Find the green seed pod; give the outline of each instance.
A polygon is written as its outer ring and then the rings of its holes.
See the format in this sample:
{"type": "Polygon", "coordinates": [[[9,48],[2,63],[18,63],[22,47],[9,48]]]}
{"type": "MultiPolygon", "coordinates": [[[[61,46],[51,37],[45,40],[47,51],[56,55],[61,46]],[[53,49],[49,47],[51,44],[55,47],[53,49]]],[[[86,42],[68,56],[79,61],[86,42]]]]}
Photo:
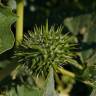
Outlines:
{"type": "MultiPolygon", "coordinates": [[[[75,43],[74,36],[70,36],[67,34],[62,34],[63,28],[62,26],[61,26],[57,28],[54,27],[56,26],[52,26],[49,30],[48,25],[48,23],[46,23],[46,26],[43,26],[39,27],[35,26],[35,27],[33,31],[34,32],[29,32],[29,33],[27,36],[26,34],[23,42],[20,46],[15,53],[15,56],[13,57],[17,58],[18,63],[20,63],[22,67],[22,63],[24,65],[23,68],[23,69],[28,71],[28,70],[32,72],[28,72],[35,75],[37,75],[35,76],[40,75],[47,76],[49,69],[50,66],[54,67],[54,65],[59,66],[57,67],[61,67],[60,64],[64,64],[65,63],[67,64],[71,62],[71,61],[76,63],[76,62],[73,58],[75,55],[76,57],[76,52],[72,52],[72,49],[76,48],[74,46],[75,43]]],[[[80,68],[78,67],[82,67],[81,66],[77,64],[78,65],[73,64],[74,66],[80,68]]]]}

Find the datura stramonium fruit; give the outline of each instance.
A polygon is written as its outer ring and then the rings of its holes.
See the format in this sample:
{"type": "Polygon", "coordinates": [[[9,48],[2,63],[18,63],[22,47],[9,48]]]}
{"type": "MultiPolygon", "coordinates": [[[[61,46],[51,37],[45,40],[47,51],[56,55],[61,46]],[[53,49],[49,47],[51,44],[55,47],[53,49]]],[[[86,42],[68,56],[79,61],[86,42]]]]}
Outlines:
{"type": "Polygon", "coordinates": [[[74,43],[75,45],[75,38],[74,36],[70,36],[67,34],[62,34],[63,28],[64,27],[60,26],[57,28],[54,26],[50,27],[50,29],[48,28],[48,24],[47,22],[45,26],[37,27],[36,25],[32,33],[31,30],[27,35],[26,34],[22,43],[16,51],[15,53],[15,57],[17,58],[18,63],[20,63],[22,67],[21,69],[24,68],[27,72],[27,74],[29,69],[29,73],[36,75],[42,75],[47,76],[50,66],[54,68],[52,69],[57,68],[54,66],[61,67],[62,67],[61,64],[66,64],[70,63],[74,65],[76,67],[81,68],[81,67],[77,62],[77,61],[72,58],[75,56],[76,56],[76,52],[74,52],[71,50],[75,48],[74,43]]]}

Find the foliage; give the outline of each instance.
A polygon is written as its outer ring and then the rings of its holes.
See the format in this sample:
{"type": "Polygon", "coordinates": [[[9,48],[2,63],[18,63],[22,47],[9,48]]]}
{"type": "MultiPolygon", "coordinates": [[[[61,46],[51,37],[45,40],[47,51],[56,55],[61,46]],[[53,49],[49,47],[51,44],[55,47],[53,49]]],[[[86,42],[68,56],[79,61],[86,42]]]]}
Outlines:
{"type": "Polygon", "coordinates": [[[17,16],[16,15],[12,13],[10,9],[3,6],[0,6],[0,54],[12,48],[14,44],[14,40],[15,42],[13,34],[11,31],[11,27],[10,29],[11,25],[12,24],[16,21],[17,16]]]}
{"type": "MultiPolygon", "coordinates": [[[[17,1],[13,0],[1,0],[0,3],[0,69],[0,94],[4,96],[57,96],[62,95],[59,93],[65,94],[65,93],[69,94],[72,89],[74,89],[74,85],[75,83],[77,87],[77,81],[81,82],[87,86],[92,87],[93,89],[92,94],[89,96],[95,96],[96,90],[96,59],[95,61],[96,55],[96,36],[95,29],[96,13],[90,13],[90,12],[95,10],[96,8],[96,1],[94,0],[92,1],[88,0],[86,6],[86,1],[82,0],[51,0],[43,1],[45,0],[40,1],[36,0],[27,0],[29,5],[26,7],[30,8],[28,9],[25,7],[24,29],[30,29],[30,25],[35,25],[34,24],[34,22],[41,25],[45,20],[45,18],[48,18],[49,22],[42,26],[37,27],[36,25],[33,30],[34,31],[25,32],[24,40],[22,42],[18,47],[13,44],[17,40],[14,38],[14,34],[15,30],[13,30],[14,32],[11,32],[11,25],[16,21],[17,17],[14,13],[16,9],[16,4],[18,4],[17,1]],[[61,26],[57,25],[55,26],[51,26],[54,22],[59,24],[63,23],[64,25],[61,26]],[[31,15],[32,24],[28,20],[28,19],[31,15]],[[64,32],[66,31],[65,26],[69,32],[65,34],[64,32]],[[26,20],[26,16],[29,16],[27,19],[26,20]],[[80,16],[81,13],[85,13],[81,15],[80,16]],[[10,53],[11,50],[11,55],[10,53]]],[[[81,94],[75,94],[78,96],[81,94]]]]}
{"type": "Polygon", "coordinates": [[[26,83],[22,85],[17,85],[16,88],[12,87],[11,86],[11,90],[8,90],[5,92],[6,96],[58,96],[55,94],[57,94],[54,89],[54,83],[53,70],[51,67],[47,78],[45,84],[44,82],[44,87],[42,89],[38,88],[37,87],[33,85],[31,86],[26,83]]]}
{"type": "MultiPolygon", "coordinates": [[[[63,27],[61,26],[56,29],[55,26],[52,26],[49,30],[48,23],[46,23],[46,26],[41,26],[39,29],[37,26],[35,27],[33,32],[29,32],[29,34],[25,36],[24,40],[20,46],[15,49],[16,50],[14,55],[11,60],[16,66],[15,62],[16,64],[17,62],[18,66],[12,73],[12,78],[15,79],[19,77],[20,78],[22,78],[22,80],[19,81],[22,81],[24,77],[25,76],[27,76],[26,80],[29,76],[32,80],[35,80],[35,83],[37,78],[37,76],[40,80],[40,76],[45,79],[43,82],[46,80],[46,76],[48,78],[45,85],[45,89],[43,89],[44,93],[36,93],[40,91],[37,89],[36,90],[32,89],[30,89],[34,91],[28,95],[30,96],[30,94],[34,93],[34,95],[39,94],[41,94],[41,96],[44,94],[44,96],[48,96],[48,95],[52,94],[56,96],[57,93],[55,92],[54,87],[54,78],[53,71],[52,71],[54,68],[54,71],[59,71],[58,69],[60,68],[62,63],[69,64],[69,63],[76,67],[80,69],[82,69],[82,66],[78,64],[76,60],[72,58],[75,57],[77,55],[76,52],[72,51],[76,47],[74,46],[75,42],[75,38],[74,36],[70,36],[67,34],[62,34],[63,27]],[[51,91],[49,93],[50,88],[52,88],[51,91]],[[52,68],[50,71],[50,65],[52,68]],[[31,78],[36,78],[34,79],[31,78]],[[48,74],[49,72],[49,76],[48,74]],[[16,78],[15,76],[16,74],[16,78]]],[[[29,92],[25,85],[19,86],[21,85],[16,84],[16,88],[18,92],[16,94],[15,87],[11,87],[11,89],[9,89],[9,86],[5,85],[8,90],[6,89],[4,93],[5,94],[9,96],[14,94],[17,96],[17,94],[21,96],[23,96],[23,94],[26,96],[25,93],[26,92],[26,93],[28,96],[27,91],[29,92]],[[27,90],[25,91],[22,90],[27,90]]],[[[9,66],[7,70],[11,73],[10,71],[9,71],[12,66],[9,66]]],[[[2,78],[4,78],[7,76],[4,74],[2,75],[6,76],[2,78]]],[[[25,83],[27,81],[25,80],[24,80],[25,83]]],[[[38,88],[38,83],[37,86],[36,88],[38,88]]],[[[23,82],[21,83],[25,84],[23,82]]],[[[6,72],[8,71],[4,71],[6,72]]],[[[66,72],[65,70],[64,72],[66,72]]],[[[5,73],[7,74],[9,73],[5,73]]],[[[62,69],[63,71],[63,68],[62,69]]]]}
{"type": "Polygon", "coordinates": [[[83,78],[91,82],[94,87],[96,85],[94,84],[96,80],[95,75],[96,75],[95,70],[96,72],[96,56],[95,58],[96,52],[96,45],[95,47],[96,39],[96,35],[95,31],[96,27],[95,26],[95,22],[96,18],[95,13],[91,13],[93,14],[83,15],[75,17],[68,18],[64,20],[64,23],[71,32],[76,35],[81,34],[81,36],[84,38],[80,39],[78,37],[78,39],[80,43],[81,48],[81,52],[84,64],[85,62],[86,64],[86,68],[83,73],[82,76],[83,78]]]}

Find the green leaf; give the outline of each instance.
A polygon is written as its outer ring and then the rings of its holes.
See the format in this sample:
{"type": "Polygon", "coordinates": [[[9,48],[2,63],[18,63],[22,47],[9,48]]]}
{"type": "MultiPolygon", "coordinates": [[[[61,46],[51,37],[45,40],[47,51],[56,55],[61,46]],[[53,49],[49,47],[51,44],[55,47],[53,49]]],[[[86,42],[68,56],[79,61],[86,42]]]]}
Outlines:
{"type": "Polygon", "coordinates": [[[87,30],[91,22],[91,19],[93,15],[91,14],[86,14],[88,15],[84,15],[73,17],[67,18],[64,20],[64,24],[69,30],[70,31],[74,34],[76,35],[81,31],[82,31],[86,32],[87,31],[86,28],[87,30]]]}
{"type": "Polygon", "coordinates": [[[93,83],[96,81],[96,75],[95,77],[96,73],[96,13],[91,13],[93,14],[88,14],[74,17],[68,18],[64,20],[64,23],[69,30],[70,31],[75,35],[81,34],[83,37],[81,41],[81,46],[83,50],[82,52],[81,50],[81,54],[83,58],[83,61],[86,62],[87,65],[82,75],[83,79],[85,79],[93,83]]]}
{"type": "Polygon", "coordinates": [[[17,87],[18,95],[19,96],[43,96],[41,94],[41,90],[40,92],[39,88],[29,88],[25,86],[21,85],[23,86],[19,86],[17,87]]]}
{"type": "Polygon", "coordinates": [[[38,89],[40,88],[34,87],[30,87],[26,85],[22,84],[24,85],[19,86],[21,85],[17,85],[17,88],[13,87],[12,86],[11,90],[7,91],[6,94],[8,96],[42,96],[42,90],[38,89]]]}
{"type": "MultiPolygon", "coordinates": [[[[71,17],[64,20],[64,23],[65,25],[69,30],[70,31],[74,34],[76,35],[80,34],[83,35],[82,43],[82,47],[84,50],[83,52],[82,50],[82,55],[84,60],[88,59],[93,54],[94,50],[93,50],[95,46],[96,40],[96,26],[95,22],[96,20],[96,14],[94,13],[90,14],[89,14],[73,17],[71,17]]],[[[94,60],[95,62],[95,59],[94,60]]]]}
{"type": "Polygon", "coordinates": [[[77,33],[79,29],[78,30],[79,22],[78,23],[79,19],[74,20],[74,18],[72,17],[70,18],[66,18],[64,21],[65,26],[68,27],[69,31],[74,32],[74,34],[78,34],[77,33]]]}
{"type": "Polygon", "coordinates": [[[96,96],[96,89],[93,89],[93,90],[90,96],[96,96]]]}
{"type": "Polygon", "coordinates": [[[91,96],[96,96],[96,80],[93,84],[93,89],[90,95],[91,96]]]}
{"type": "Polygon", "coordinates": [[[54,79],[53,68],[50,68],[50,70],[45,84],[43,96],[58,96],[55,90],[54,85],[54,79]]]}
{"type": "Polygon", "coordinates": [[[4,61],[0,61],[0,68],[4,68],[11,63],[10,62],[9,60],[2,60],[4,61]]]}
{"type": "Polygon", "coordinates": [[[8,96],[58,96],[55,90],[54,85],[54,81],[53,70],[51,67],[47,78],[45,82],[45,86],[44,84],[43,88],[41,88],[41,89],[33,85],[31,86],[26,83],[26,84],[21,85],[17,85],[16,89],[15,87],[11,87],[11,90],[7,91],[6,94],[8,96]]]}
{"type": "Polygon", "coordinates": [[[11,25],[15,22],[17,17],[16,16],[16,15],[12,13],[11,9],[7,8],[3,6],[0,6],[0,54],[12,48],[14,44],[14,40],[15,42],[14,37],[14,36],[12,32],[11,31],[11,25]]]}
{"type": "Polygon", "coordinates": [[[10,8],[15,9],[16,9],[16,0],[8,0],[8,4],[7,4],[10,8]]]}
{"type": "Polygon", "coordinates": [[[18,96],[16,92],[15,88],[11,88],[11,90],[10,91],[6,91],[6,95],[4,96],[18,96]]]}

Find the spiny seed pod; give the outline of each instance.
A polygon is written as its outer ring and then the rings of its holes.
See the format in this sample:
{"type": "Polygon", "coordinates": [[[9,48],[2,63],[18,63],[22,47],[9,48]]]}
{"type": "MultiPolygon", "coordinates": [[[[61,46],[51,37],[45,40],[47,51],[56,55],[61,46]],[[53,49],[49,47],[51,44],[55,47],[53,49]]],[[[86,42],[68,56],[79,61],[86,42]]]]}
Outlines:
{"type": "Polygon", "coordinates": [[[29,32],[29,34],[25,36],[23,43],[21,45],[15,53],[15,57],[17,58],[18,63],[20,63],[22,67],[22,63],[24,66],[23,65],[23,69],[25,65],[25,70],[29,72],[28,69],[30,70],[32,74],[37,75],[42,75],[47,76],[49,69],[50,66],[54,67],[54,65],[56,65],[60,67],[60,66],[62,66],[60,65],[65,63],[66,64],[71,63],[76,67],[81,68],[81,66],[77,64],[76,65],[77,61],[72,58],[77,55],[76,54],[75,52],[72,52],[72,49],[76,48],[74,46],[75,43],[74,36],[70,36],[67,34],[62,34],[63,27],[61,26],[57,28],[54,27],[56,26],[52,26],[49,30],[48,26],[48,22],[46,25],[47,26],[42,26],[38,28],[37,26],[35,27],[33,32],[29,32]]]}

